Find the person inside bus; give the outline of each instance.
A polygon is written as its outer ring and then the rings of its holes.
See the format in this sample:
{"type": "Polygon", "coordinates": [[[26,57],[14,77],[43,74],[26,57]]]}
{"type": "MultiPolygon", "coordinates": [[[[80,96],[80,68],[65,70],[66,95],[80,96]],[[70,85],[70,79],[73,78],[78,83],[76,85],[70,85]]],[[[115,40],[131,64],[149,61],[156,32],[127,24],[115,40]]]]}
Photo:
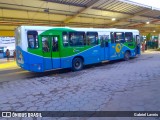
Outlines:
{"type": "Polygon", "coordinates": [[[30,48],[34,48],[34,40],[33,35],[28,35],[29,46],[30,48]]]}
{"type": "Polygon", "coordinates": [[[44,53],[45,52],[49,52],[49,47],[47,39],[44,41],[43,48],[44,53]]]}
{"type": "Polygon", "coordinates": [[[52,51],[58,51],[58,41],[57,37],[53,37],[52,42],[52,51]]]}
{"type": "Polygon", "coordinates": [[[74,37],[75,36],[71,35],[70,34],[69,39],[70,46],[73,46],[74,44],[74,40],[73,42],[74,37]]]}

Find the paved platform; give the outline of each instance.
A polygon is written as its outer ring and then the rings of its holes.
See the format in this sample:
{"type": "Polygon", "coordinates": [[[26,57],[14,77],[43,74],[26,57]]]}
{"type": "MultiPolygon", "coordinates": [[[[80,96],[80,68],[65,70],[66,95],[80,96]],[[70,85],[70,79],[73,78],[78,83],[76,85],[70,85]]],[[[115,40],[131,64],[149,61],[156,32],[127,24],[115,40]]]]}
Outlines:
{"type": "Polygon", "coordinates": [[[8,62],[7,59],[8,58],[1,58],[0,60],[0,64],[5,63],[13,62],[14,60],[15,59],[11,57],[8,62]]]}
{"type": "MultiPolygon", "coordinates": [[[[13,81],[3,82],[0,83],[0,110],[15,111],[13,110],[20,111],[160,111],[160,60],[160,52],[147,51],[138,58],[132,59],[129,61],[122,61],[111,63],[107,63],[100,66],[93,67],[76,72],[70,72],[48,76],[31,79],[26,79],[13,81]]],[[[100,120],[160,120],[156,117],[151,117],[147,118],[143,117],[137,118],[105,118],[76,118],[37,118],[40,120],[50,120],[54,119],[67,120],[100,120]]],[[[19,118],[15,118],[16,120],[19,118]]]]}
{"type": "Polygon", "coordinates": [[[6,58],[3,59],[0,59],[0,71],[8,69],[9,71],[9,69],[13,69],[18,68],[18,67],[16,63],[17,62],[13,60],[15,59],[11,58],[10,59],[8,62],[6,58]]]}

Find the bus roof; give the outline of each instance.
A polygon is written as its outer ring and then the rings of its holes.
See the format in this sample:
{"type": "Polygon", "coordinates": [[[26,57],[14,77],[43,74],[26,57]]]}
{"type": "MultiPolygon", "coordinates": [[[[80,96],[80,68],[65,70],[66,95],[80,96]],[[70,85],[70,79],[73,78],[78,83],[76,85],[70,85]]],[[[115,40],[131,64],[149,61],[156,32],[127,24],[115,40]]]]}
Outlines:
{"type": "Polygon", "coordinates": [[[37,30],[42,31],[51,29],[56,28],[66,28],[71,29],[77,31],[75,30],[82,31],[90,31],[105,32],[120,32],[118,31],[124,32],[122,31],[127,32],[132,32],[130,31],[135,32],[140,32],[138,30],[134,29],[124,29],[110,28],[83,28],[69,27],[59,27],[53,26],[55,27],[47,26],[19,26],[23,29],[28,30],[37,30]]]}

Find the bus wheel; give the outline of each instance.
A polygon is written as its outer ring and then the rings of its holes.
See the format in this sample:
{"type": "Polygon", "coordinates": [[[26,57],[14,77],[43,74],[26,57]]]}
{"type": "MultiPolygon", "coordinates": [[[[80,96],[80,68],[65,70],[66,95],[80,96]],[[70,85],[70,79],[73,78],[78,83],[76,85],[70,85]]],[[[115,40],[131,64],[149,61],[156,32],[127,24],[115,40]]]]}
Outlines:
{"type": "Polygon", "coordinates": [[[72,63],[72,67],[73,71],[78,71],[82,69],[83,67],[83,60],[81,58],[77,57],[78,58],[74,58],[72,63]]]}
{"type": "Polygon", "coordinates": [[[130,59],[130,54],[127,50],[124,55],[124,60],[127,61],[130,59]]]}

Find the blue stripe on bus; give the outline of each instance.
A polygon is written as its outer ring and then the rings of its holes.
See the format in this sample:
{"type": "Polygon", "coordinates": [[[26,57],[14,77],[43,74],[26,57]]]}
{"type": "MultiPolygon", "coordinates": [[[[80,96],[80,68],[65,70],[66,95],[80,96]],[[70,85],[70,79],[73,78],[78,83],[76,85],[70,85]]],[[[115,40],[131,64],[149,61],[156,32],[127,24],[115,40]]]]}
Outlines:
{"type": "MultiPolygon", "coordinates": [[[[90,49],[80,53],[73,56],[61,58],[52,58],[53,63],[51,61],[51,58],[44,57],[32,54],[28,52],[23,51],[20,47],[17,46],[16,49],[22,52],[23,57],[24,61],[24,63],[19,63],[17,60],[17,64],[24,69],[29,71],[40,72],[45,72],[43,71],[59,68],[68,68],[72,67],[72,61],[75,56],[82,56],[84,59],[84,65],[90,64],[97,63],[102,61],[101,56],[101,51],[103,51],[103,49],[99,46],[94,47],[90,49]],[[49,69],[44,69],[46,68],[51,68],[49,69]],[[46,61],[46,63],[43,62],[46,61]],[[53,67],[52,66],[52,65],[53,64],[53,67]]],[[[109,52],[105,54],[110,54],[108,53],[113,52],[116,54],[114,55],[107,55],[111,57],[105,60],[113,60],[120,59],[124,57],[124,51],[128,50],[128,48],[124,46],[119,54],[113,51],[106,51],[109,52]]],[[[135,56],[135,52],[134,50],[130,50],[131,52],[131,57],[133,57],[135,56]]],[[[112,50],[111,48],[110,50],[112,50]]]]}

